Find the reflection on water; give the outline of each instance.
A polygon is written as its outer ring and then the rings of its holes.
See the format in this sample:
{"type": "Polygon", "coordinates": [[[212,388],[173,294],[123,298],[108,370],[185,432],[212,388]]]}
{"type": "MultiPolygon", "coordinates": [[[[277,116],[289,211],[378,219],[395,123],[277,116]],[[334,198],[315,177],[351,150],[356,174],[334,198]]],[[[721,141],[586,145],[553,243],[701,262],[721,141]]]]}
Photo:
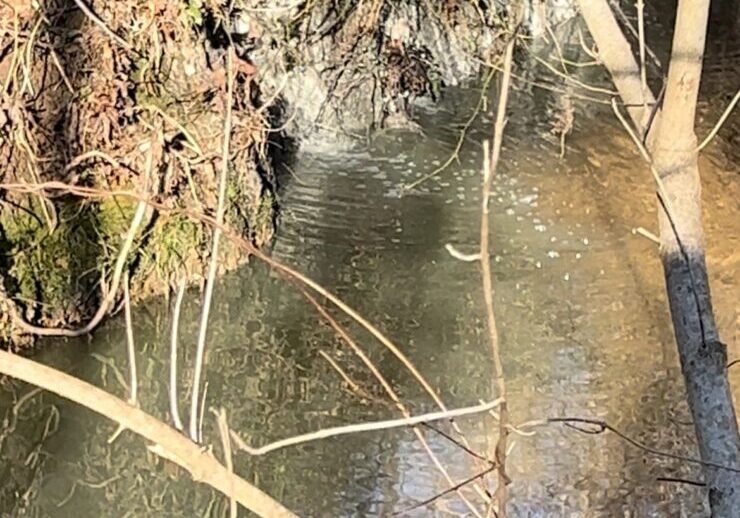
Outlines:
{"type": "MultiPolygon", "coordinates": [[[[696,456],[663,290],[662,273],[654,244],[632,232],[637,225],[654,230],[656,217],[650,177],[610,112],[596,104],[577,104],[576,124],[562,161],[558,139],[549,135],[550,115],[560,102],[552,95],[524,88],[514,95],[501,166],[495,181],[492,232],[497,315],[514,422],[559,415],[603,417],[636,439],[675,453],[696,456]]],[[[399,186],[419,178],[446,161],[478,98],[475,89],[450,91],[441,110],[420,115],[425,135],[387,133],[368,146],[336,157],[301,155],[283,197],[282,225],[272,253],[341,296],[397,341],[450,407],[490,398],[490,368],[477,266],[452,259],[443,247],[450,242],[463,252],[474,252],[478,240],[481,146],[491,125],[489,113],[469,132],[458,159],[449,169],[399,198],[399,186]]],[[[218,282],[212,315],[207,375],[209,407],[226,407],[232,426],[254,445],[327,426],[397,416],[376,398],[383,392],[292,287],[256,262],[218,282]],[[373,398],[362,398],[348,389],[319,352],[329,353],[373,398]]],[[[102,516],[226,516],[227,502],[145,451],[142,442],[125,432],[109,445],[114,425],[52,395],[38,393],[19,406],[14,433],[0,439],[4,476],[34,479],[28,492],[0,503],[7,516],[97,517],[102,516]]],[[[511,508],[516,516],[693,516],[704,513],[701,490],[689,485],[656,481],[657,476],[701,480],[700,470],[672,460],[650,457],[611,435],[588,435],[553,426],[528,437],[516,437],[510,460],[511,508]]],[[[325,440],[254,459],[238,456],[237,470],[283,503],[307,516],[377,516],[406,508],[448,487],[409,430],[397,430],[325,440]]],[[[739,219],[736,157],[724,155],[727,141],[717,140],[702,159],[710,261],[717,311],[731,354],[737,352],[733,290],[737,291],[739,219]]],[[[41,358],[124,397],[126,372],[124,323],[114,318],[89,340],[49,343],[41,358]]],[[[139,306],[134,315],[143,408],[156,415],[166,416],[170,305],[163,300],[139,306]]],[[[435,407],[393,357],[343,318],[415,414],[435,407]]],[[[427,439],[457,481],[481,469],[463,451],[430,432],[427,439]]],[[[182,365],[191,366],[199,312],[199,293],[190,290],[181,317],[182,365]]],[[[493,423],[476,417],[460,421],[475,449],[486,451],[493,423]]],[[[424,516],[466,512],[454,497],[411,515],[424,516]]],[[[0,412],[6,412],[30,387],[11,384],[0,391],[0,412]]],[[[210,414],[204,434],[220,456],[220,441],[210,414]]],[[[707,128],[720,108],[707,102],[707,128]]],[[[738,134],[732,122],[722,136],[738,134]]],[[[181,372],[185,391],[191,371],[181,372]]]]}

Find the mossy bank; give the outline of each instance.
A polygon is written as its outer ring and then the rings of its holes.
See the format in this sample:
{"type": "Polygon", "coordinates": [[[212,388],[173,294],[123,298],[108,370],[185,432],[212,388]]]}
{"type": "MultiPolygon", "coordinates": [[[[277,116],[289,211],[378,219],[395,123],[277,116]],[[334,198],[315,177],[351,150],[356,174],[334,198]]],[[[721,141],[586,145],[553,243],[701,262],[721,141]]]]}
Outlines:
{"type": "MultiPolygon", "coordinates": [[[[376,129],[391,127],[414,128],[413,107],[419,99],[437,100],[446,86],[474,76],[484,63],[495,64],[504,42],[512,36],[510,11],[493,2],[398,0],[218,1],[214,0],[86,2],[84,11],[72,0],[51,0],[42,4],[21,0],[0,5],[0,77],[4,78],[0,118],[0,211],[1,341],[16,346],[31,344],[33,336],[19,322],[47,327],[72,328],[88,321],[108,294],[119,262],[135,298],[164,293],[177,282],[202,280],[211,251],[213,228],[191,216],[216,214],[228,103],[231,108],[225,224],[260,247],[274,234],[278,203],[277,164],[289,160],[297,145],[351,145],[376,129]],[[137,219],[137,199],[111,195],[123,190],[157,203],[137,219]]],[[[218,262],[222,271],[234,268],[248,258],[234,243],[223,239],[218,262]]]]}

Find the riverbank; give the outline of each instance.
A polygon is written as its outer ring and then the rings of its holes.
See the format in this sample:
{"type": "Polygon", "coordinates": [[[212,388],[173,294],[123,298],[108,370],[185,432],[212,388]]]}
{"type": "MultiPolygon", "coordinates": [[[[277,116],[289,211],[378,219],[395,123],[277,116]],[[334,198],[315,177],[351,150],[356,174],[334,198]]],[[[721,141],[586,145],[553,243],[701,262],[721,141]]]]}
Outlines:
{"type": "MultiPolygon", "coordinates": [[[[437,6],[424,2],[274,2],[266,9],[262,0],[238,1],[230,14],[217,2],[76,2],[59,0],[37,8],[29,0],[0,5],[4,51],[0,56],[0,76],[6,77],[0,114],[0,180],[5,186],[0,194],[1,303],[0,338],[5,346],[24,347],[34,343],[30,325],[59,329],[82,327],[105,305],[108,291],[118,292],[120,276],[129,277],[134,299],[164,293],[182,279],[190,283],[202,281],[212,248],[212,230],[183,213],[215,214],[218,203],[218,183],[225,133],[226,106],[231,105],[225,223],[261,247],[269,242],[275,228],[278,203],[276,166],[289,160],[297,146],[332,149],[349,145],[381,127],[417,128],[411,117],[416,99],[438,100],[444,88],[476,75],[483,62],[494,63],[507,36],[506,15],[492,7],[451,0],[437,6]],[[109,195],[121,189],[151,200],[169,210],[153,210],[130,198],[109,195]],[[86,191],[48,188],[49,182],[60,182],[86,191]],[[231,70],[227,64],[228,47],[233,49],[231,70]]],[[[222,274],[248,259],[232,243],[224,242],[217,258],[222,274]]]]}

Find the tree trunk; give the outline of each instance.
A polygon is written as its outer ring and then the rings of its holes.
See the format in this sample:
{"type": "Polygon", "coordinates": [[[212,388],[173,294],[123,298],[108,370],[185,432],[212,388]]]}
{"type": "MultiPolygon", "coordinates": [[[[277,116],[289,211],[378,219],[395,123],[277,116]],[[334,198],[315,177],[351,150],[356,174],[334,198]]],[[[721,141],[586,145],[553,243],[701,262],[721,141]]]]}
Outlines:
{"type": "MultiPolygon", "coordinates": [[[[645,112],[633,106],[628,111],[636,127],[642,132],[650,131],[649,145],[654,167],[660,177],[667,200],[660,200],[659,213],[661,252],[673,325],[701,457],[705,464],[705,473],[712,516],[733,517],[740,513],[740,447],[737,422],[726,372],[726,351],[718,336],[713,314],[706,264],[701,211],[701,190],[698,166],[697,141],[694,130],[696,105],[701,74],[710,0],[679,0],[671,58],[663,106],[651,129],[646,126],[645,112]]],[[[610,72],[625,104],[631,105],[642,95],[639,80],[639,67],[605,0],[580,0],[581,11],[599,48],[599,55],[610,72]]]]}
{"type": "MultiPolygon", "coordinates": [[[[670,220],[665,210],[659,210],[661,253],[675,334],[702,461],[740,469],[740,444],[737,422],[726,372],[727,359],[725,346],[720,342],[713,314],[706,264],[701,213],[701,190],[698,164],[697,139],[694,131],[696,104],[698,96],[710,0],[679,0],[672,51],[663,107],[651,151],[655,167],[662,181],[674,221],[670,220]]],[[[705,472],[712,515],[719,517],[731,517],[740,514],[740,473],[707,466],[705,472]]]]}

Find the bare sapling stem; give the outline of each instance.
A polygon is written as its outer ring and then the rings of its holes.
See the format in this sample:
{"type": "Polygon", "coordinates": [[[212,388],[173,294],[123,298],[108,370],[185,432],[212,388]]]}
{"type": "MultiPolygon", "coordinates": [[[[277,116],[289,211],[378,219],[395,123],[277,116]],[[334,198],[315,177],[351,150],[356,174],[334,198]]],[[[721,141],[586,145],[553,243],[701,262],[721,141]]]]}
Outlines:
{"type": "Polygon", "coordinates": [[[489,222],[491,184],[499,161],[506,118],[506,110],[510,85],[515,38],[512,38],[506,49],[502,79],[493,136],[493,148],[490,154],[488,142],[484,142],[484,157],[482,199],[480,234],[480,263],[489,338],[494,366],[497,394],[501,401],[499,412],[499,435],[496,447],[495,458],[497,466],[498,482],[496,493],[499,517],[506,518],[507,485],[510,481],[506,473],[506,457],[508,429],[508,412],[503,364],[501,358],[493,300],[494,292],[491,267],[489,242],[490,238],[489,222]]]}

